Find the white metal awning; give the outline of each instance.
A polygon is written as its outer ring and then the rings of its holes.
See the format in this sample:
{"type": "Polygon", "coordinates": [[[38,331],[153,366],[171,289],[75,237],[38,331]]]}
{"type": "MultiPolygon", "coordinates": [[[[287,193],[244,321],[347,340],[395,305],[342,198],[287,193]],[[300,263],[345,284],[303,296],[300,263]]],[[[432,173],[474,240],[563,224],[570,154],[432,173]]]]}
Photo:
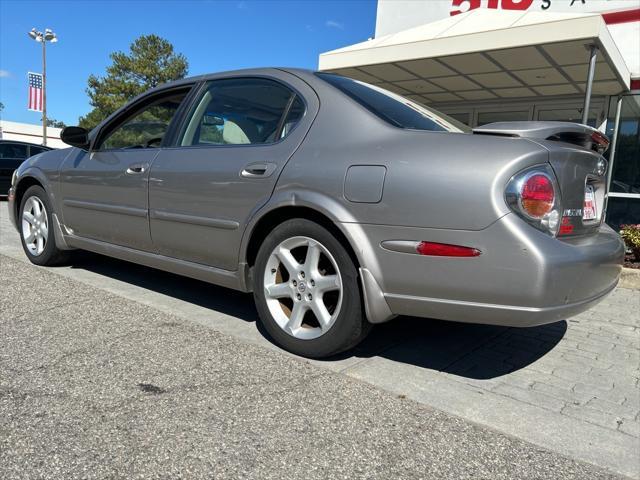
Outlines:
{"type": "Polygon", "coordinates": [[[460,15],[321,54],[319,60],[319,70],[333,72],[378,85],[423,103],[442,103],[560,95],[583,94],[586,88],[590,55],[589,46],[596,46],[598,51],[593,90],[593,95],[614,95],[630,89],[630,73],[600,14],[569,14],[542,12],[493,11],[486,9],[476,9],[460,15]]]}

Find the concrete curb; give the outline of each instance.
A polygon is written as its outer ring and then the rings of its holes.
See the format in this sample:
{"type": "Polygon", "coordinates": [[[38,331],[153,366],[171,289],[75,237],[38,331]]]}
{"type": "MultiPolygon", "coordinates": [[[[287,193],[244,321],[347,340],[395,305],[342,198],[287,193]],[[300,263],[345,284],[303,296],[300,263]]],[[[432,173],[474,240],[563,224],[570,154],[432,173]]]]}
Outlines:
{"type": "Polygon", "coordinates": [[[622,271],[619,283],[619,287],[640,290],[640,269],[623,268],[622,271]]]}

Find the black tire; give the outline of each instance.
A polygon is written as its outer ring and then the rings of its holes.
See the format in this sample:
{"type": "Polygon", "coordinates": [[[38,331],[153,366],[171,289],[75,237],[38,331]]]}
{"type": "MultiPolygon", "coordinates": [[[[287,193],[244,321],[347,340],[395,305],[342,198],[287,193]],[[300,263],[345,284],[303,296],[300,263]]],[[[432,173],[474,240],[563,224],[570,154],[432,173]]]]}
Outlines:
{"type": "Polygon", "coordinates": [[[42,266],[53,266],[62,264],[68,261],[69,257],[69,252],[58,249],[55,242],[54,226],[52,216],[52,208],[47,195],[43,188],[37,184],[28,188],[24,194],[20,203],[18,214],[18,227],[23,249],[29,260],[34,264],[42,266]],[[39,255],[32,253],[26,244],[22,228],[24,207],[26,203],[31,197],[37,197],[44,206],[46,211],[48,227],[44,249],[39,255]]]}
{"type": "Polygon", "coordinates": [[[316,223],[305,219],[291,219],[277,226],[266,238],[260,248],[257,256],[254,273],[254,298],[261,324],[277,345],[292,353],[309,358],[321,358],[331,356],[348,350],[360,343],[370,331],[371,325],[366,319],[363,310],[357,269],[345,248],[328,230],[316,223]],[[273,317],[267,304],[264,286],[264,276],[271,253],[282,241],[299,236],[308,237],[322,244],[330,253],[337,263],[342,281],[342,300],[339,313],[332,326],[319,337],[311,339],[299,339],[282,329],[273,317]]]}

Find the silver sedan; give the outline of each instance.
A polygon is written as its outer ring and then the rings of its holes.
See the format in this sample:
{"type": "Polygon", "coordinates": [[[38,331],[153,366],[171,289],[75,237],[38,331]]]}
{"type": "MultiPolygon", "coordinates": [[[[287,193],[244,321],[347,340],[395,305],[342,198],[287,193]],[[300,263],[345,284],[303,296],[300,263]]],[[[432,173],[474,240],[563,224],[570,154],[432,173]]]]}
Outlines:
{"type": "Polygon", "coordinates": [[[285,349],[309,357],[325,357],[349,349],[361,341],[373,325],[402,315],[523,327],[561,320],[586,310],[614,288],[620,275],[623,246],[617,234],[603,223],[607,196],[607,163],[602,155],[609,141],[594,128],[570,123],[533,122],[494,124],[473,131],[442,114],[383,89],[337,75],[290,69],[258,69],[207,75],[160,86],[131,101],[90,132],[78,127],[66,127],[61,137],[71,148],[43,153],[27,160],[15,173],[9,195],[9,213],[21,235],[24,252],[35,265],[50,265],[67,261],[72,249],[85,249],[252,293],[261,322],[272,339],[285,349]]]}

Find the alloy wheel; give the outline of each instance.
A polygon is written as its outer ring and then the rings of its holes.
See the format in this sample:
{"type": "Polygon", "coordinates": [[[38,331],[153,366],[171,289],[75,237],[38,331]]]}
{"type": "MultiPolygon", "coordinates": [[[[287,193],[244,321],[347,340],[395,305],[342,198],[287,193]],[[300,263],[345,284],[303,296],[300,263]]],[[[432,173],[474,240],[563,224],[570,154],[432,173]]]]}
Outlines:
{"type": "Polygon", "coordinates": [[[295,338],[307,340],[319,337],[328,331],[334,324],[339,314],[342,301],[343,291],[342,280],[339,268],[334,258],[326,247],[312,238],[301,236],[296,236],[283,241],[272,251],[267,262],[264,274],[264,293],[269,310],[273,318],[280,328],[295,338]]]}
{"type": "Polygon", "coordinates": [[[45,206],[41,200],[36,196],[31,196],[25,201],[22,213],[22,234],[24,242],[31,255],[36,256],[41,255],[45,248],[48,236],[48,218],[45,206]]]}

